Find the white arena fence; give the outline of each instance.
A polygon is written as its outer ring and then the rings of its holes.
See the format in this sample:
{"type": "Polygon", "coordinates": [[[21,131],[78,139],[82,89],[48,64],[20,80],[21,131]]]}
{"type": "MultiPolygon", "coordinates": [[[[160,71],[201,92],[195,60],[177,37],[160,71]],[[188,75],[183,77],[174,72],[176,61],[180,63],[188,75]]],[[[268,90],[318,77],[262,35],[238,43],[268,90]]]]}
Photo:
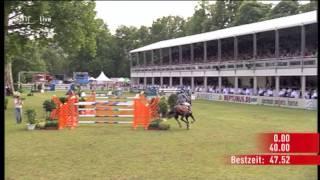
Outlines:
{"type": "Polygon", "coordinates": [[[200,99],[216,101],[232,102],[236,103],[249,104],[261,105],[274,106],[292,108],[294,108],[312,110],[317,110],[317,99],[301,99],[295,98],[273,97],[256,96],[236,95],[232,95],[234,94],[229,95],[212,93],[207,93],[197,92],[196,94],[195,92],[196,99],[200,99]]]}

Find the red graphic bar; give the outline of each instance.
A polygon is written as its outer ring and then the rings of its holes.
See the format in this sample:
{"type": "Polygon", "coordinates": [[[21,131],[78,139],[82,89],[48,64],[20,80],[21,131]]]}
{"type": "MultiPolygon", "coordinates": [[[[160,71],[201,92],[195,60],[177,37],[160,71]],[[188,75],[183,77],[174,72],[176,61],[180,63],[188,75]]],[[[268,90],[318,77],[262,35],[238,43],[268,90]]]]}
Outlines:
{"type": "Polygon", "coordinates": [[[260,151],[264,152],[279,153],[319,153],[319,134],[317,133],[263,133],[258,136],[258,146],[260,150],[260,151]]]}
{"type": "Polygon", "coordinates": [[[234,155],[229,157],[229,164],[234,165],[320,165],[320,156],[314,155],[234,155]]]}

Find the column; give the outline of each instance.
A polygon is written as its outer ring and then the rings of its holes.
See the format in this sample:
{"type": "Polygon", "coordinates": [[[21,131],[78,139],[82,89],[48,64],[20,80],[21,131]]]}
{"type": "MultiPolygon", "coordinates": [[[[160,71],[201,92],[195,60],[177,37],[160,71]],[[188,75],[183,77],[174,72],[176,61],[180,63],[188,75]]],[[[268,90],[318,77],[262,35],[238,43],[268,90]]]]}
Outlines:
{"type": "Polygon", "coordinates": [[[207,62],[207,44],[206,40],[203,44],[204,51],[204,55],[203,58],[204,56],[203,61],[206,62],[207,62]]]}
{"type": "Polygon", "coordinates": [[[206,93],[207,91],[207,78],[209,77],[204,76],[204,87],[206,93]]]}
{"type": "Polygon", "coordinates": [[[219,91],[222,95],[222,78],[220,75],[218,78],[218,85],[219,91]]]}
{"type": "Polygon", "coordinates": [[[253,36],[253,59],[255,60],[257,57],[257,42],[256,33],[254,33],[253,36]]]}
{"type": "Polygon", "coordinates": [[[190,50],[191,54],[190,52],[191,56],[190,58],[191,60],[191,64],[194,63],[194,46],[192,43],[190,46],[190,50]]]}
{"type": "Polygon", "coordinates": [[[160,57],[159,61],[160,59],[160,66],[162,66],[163,62],[163,58],[162,49],[159,49],[160,55],[159,59],[160,57]]]}
{"type": "Polygon", "coordinates": [[[147,77],[144,77],[144,87],[146,87],[147,83],[147,77]]]}
{"type": "Polygon", "coordinates": [[[218,39],[218,61],[221,62],[221,41],[222,40],[218,39]]]}
{"type": "Polygon", "coordinates": [[[257,90],[257,76],[254,76],[253,79],[253,94],[256,95],[257,95],[258,91],[257,90]]]}
{"type": "Polygon", "coordinates": [[[306,76],[301,76],[301,91],[302,97],[300,98],[303,98],[305,93],[306,87],[306,76]]]}
{"type": "Polygon", "coordinates": [[[170,75],[169,80],[169,86],[172,87],[172,77],[170,75]]]}
{"type": "Polygon", "coordinates": [[[164,85],[163,84],[163,77],[160,77],[160,86],[164,85]]]}
{"type": "Polygon", "coordinates": [[[172,63],[172,49],[173,48],[169,47],[169,65],[173,64],[172,63]]]}
{"type": "Polygon", "coordinates": [[[154,77],[151,78],[152,82],[152,84],[153,86],[155,81],[153,80],[155,80],[154,77]]]}
{"type": "Polygon", "coordinates": [[[154,50],[151,50],[151,65],[154,65],[154,50]]]}
{"type": "Polygon", "coordinates": [[[179,64],[182,64],[182,46],[180,44],[179,49],[179,64]]]}
{"type": "Polygon", "coordinates": [[[236,37],[234,37],[234,60],[238,60],[238,38],[236,37]]]}
{"type": "Polygon", "coordinates": [[[194,88],[194,77],[191,77],[191,88],[194,93],[195,86],[194,88]]]}
{"type": "Polygon", "coordinates": [[[238,77],[236,76],[234,80],[235,80],[234,85],[234,87],[235,95],[238,91],[238,77]]]}
{"type": "Polygon", "coordinates": [[[279,56],[279,31],[277,30],[275,30],[275,57],[278,58],[279,56]]]}
{"type": "Polygon", "coordinates": [[[183,86],[183,77],[180,77],[180,86],[183,86]]]}
{"type": "Polygon", "coordinates": [[[276,76],[275,79],[275,81],[276,85],[275,83],[276,91],[274,96],[278,97],[279,96],[280,86],[280,76],[276,76]]]}
{"type": "Polygon", "coordinates": [[[137,55],[137,65],[139,68],[140,64],[140,52],[138,52],[137,55]]]}
{"type": "Polygon", "coordinates": [[[131,70],[133,66],[133,61],[132,63],[133,60],[131,52],[129,55],[130,67],[131,70]]]}
{"type": "Polygon", "coordinates": [[[144,66],[148,65],[147,64],[146,59],[146,51],[143,52],[144,62],[144,66]]]}
{"type": "Polygon", "coordinates": [[[306,37],[305,34],[305,27],[303,24],[301,27],[301,56],[303,57],[304,56],[305,48],[306,37]]]}

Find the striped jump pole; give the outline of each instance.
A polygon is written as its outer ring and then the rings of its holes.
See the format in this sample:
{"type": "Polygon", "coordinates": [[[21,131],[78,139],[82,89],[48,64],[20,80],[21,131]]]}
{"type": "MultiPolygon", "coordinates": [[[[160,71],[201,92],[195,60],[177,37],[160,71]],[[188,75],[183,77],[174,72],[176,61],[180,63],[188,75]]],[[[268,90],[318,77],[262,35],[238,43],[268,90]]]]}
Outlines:
{"type": "MultiPolygon", "coordinates": [[[[62,129],[64,127],[68,127],[73,128],[77,126],[77,124],[96,124],[100,123],[109,124],[132,124],[132,127],[135,129],[140,125],[147,129],[151,120],[155,118],[157,113],[157,103],[159,99],[158,97],[156,101],[148,101],[142,94],[138,97],[133,99],[133,101],[97,101],[93,98],[89,97],[87,102],[78,102],[78,99],[72,97],[68,98],[68,101],[65,105],[59,102],[57,108],[59,124],[59,129],[62,129]],[[79,121],[79,118],[98,118],[100,117],[107,117],[114,118],[112,117],[125,118],[132,118],[132,121],[99,120],[89,121],[79,121]],[[120,111],[127,111],[127,113],[133,113],[131,114],[126,114],[126,112],[122,114],[115,114],[115,112],[122,112],[120,111]],[[121,107],[112,107],[114,106],[123,106],[121,107]],[[85,107],[78,107],[83,106],[85,107]]],[[[56,97],[52,99],[54,99],[58,101],[56,97]]]]}

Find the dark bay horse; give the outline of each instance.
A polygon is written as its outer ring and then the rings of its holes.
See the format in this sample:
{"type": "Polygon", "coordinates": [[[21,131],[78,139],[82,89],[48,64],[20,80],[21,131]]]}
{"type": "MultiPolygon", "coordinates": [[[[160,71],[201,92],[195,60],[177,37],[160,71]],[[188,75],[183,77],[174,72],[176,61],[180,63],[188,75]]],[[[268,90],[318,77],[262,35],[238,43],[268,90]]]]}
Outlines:
{"type": "Polygon", "coordinates": [[[189,122],[188,118],[191,117],[192,119],[191,123],[194,123],[196,121],[192,114],[192,112],[189,106],[179,104],[179,105],[174,106],[172,110],[170,112],[169,110],[168,117],[169,119],[173,117],[174,117],[178,124],[180,128],[182,127],[180,122],[178,118],[181,117],[180,120],[186,123],[187,128],[189,131],[189,122]]]}

